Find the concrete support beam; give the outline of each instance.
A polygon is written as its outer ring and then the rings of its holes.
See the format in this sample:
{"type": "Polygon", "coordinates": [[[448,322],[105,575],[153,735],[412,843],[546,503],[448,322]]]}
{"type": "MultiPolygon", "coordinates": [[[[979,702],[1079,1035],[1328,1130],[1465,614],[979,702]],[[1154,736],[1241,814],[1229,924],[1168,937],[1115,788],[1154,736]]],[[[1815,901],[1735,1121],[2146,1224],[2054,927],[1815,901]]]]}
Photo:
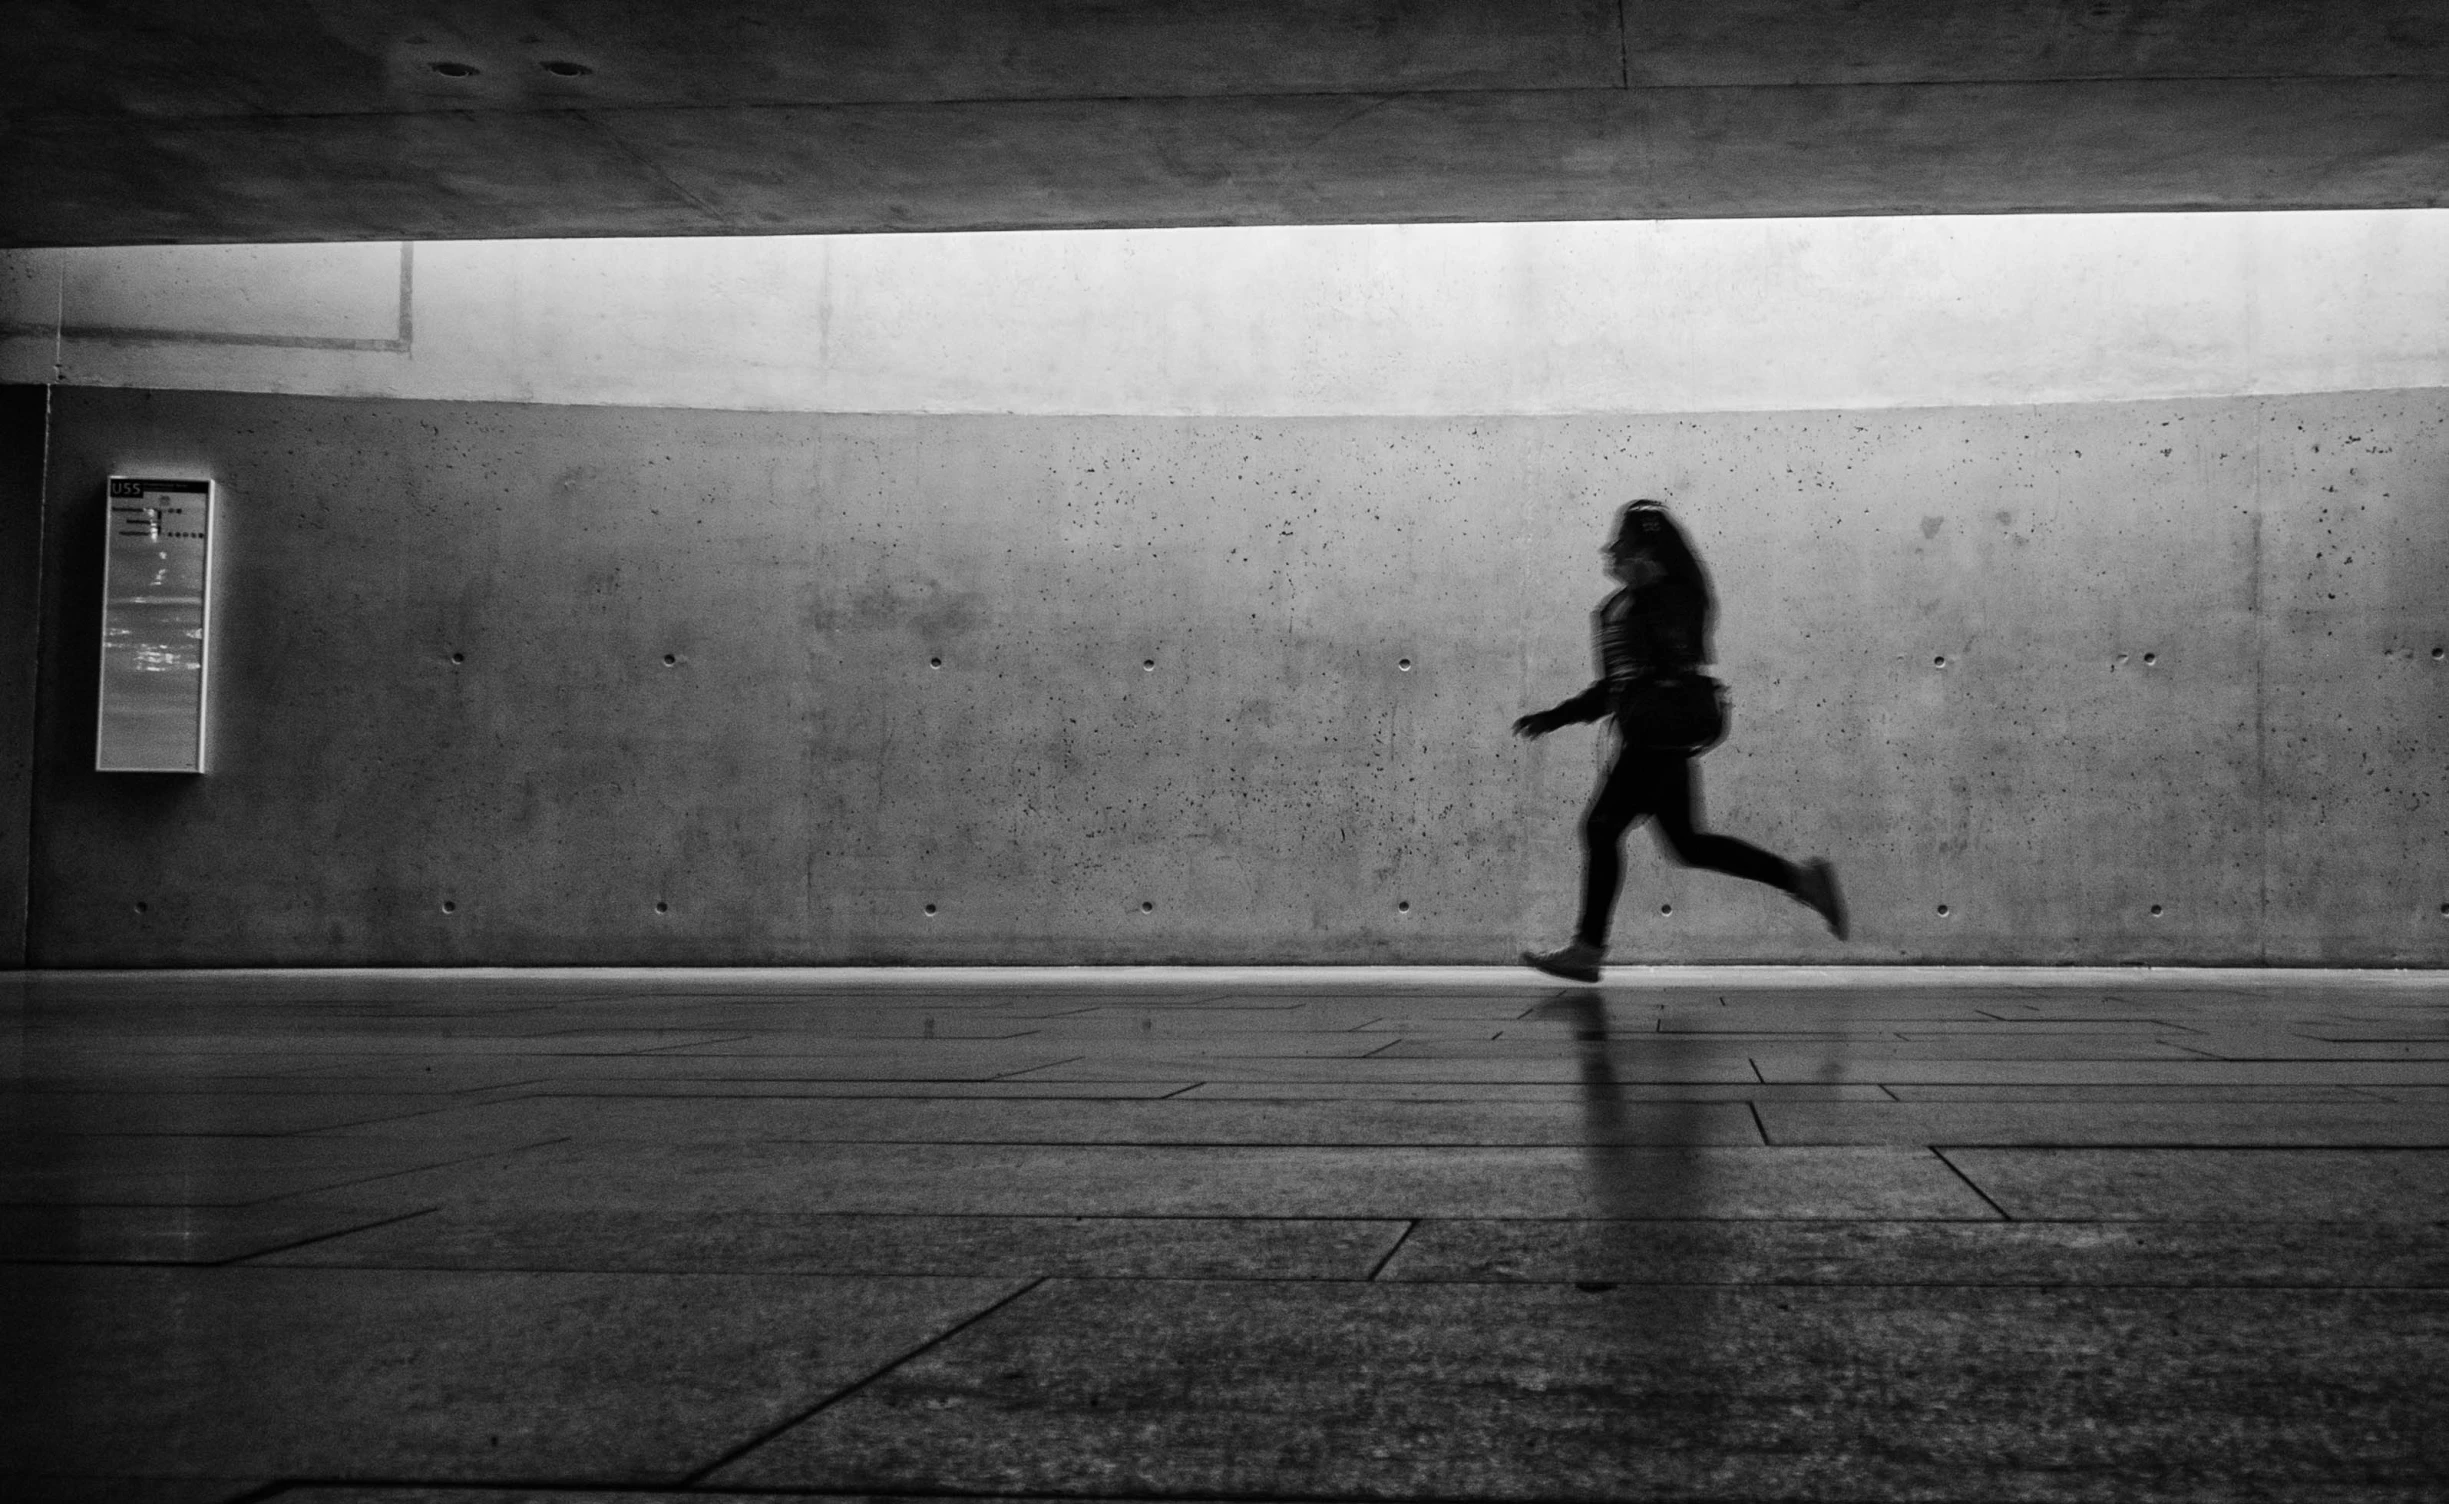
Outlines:
{"type": "Polygon", "coordinates": [[[13,245],[1857,214],[2435,206],[2449,193],[2449,19],[2411,0],[2234,7],[2197,2],[1963,5],[1897,0],[1841,8],[1760,0],[1650,5],[1427,3],[1090,8],[940,0],[912,6],[727,4],[682,28],[657,8],[611,3],[552,8],[303,6],[33,7],[32,46],[1,66],[0,244],[13,245]]]}
{"type": "Polygon", "coordinates": [[[39,385],[0,385],[0,971],[21,968],[26,955],[29,866],[39,642],[44,472],[49,393],[39,385]]]}

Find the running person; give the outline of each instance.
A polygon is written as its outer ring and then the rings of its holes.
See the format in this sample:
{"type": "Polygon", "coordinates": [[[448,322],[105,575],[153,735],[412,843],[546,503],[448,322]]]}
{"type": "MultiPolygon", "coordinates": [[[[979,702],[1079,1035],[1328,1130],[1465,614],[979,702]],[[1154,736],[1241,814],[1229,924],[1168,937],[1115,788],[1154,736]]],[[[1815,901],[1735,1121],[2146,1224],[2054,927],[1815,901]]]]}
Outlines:
{"type": "MultiPolygon", "coordinates": [[[[1619,750],[1581,825],[1585,864],[1579,924],[1572,942],[1555,952],[1523,952],[1524,962],[1544,972],[1580,982],[1597,982],[1621,875],[1621,838],[1632,825],[1651,816],[1668,855],[1683,865],[1713,870],[1773,886],[1818,912],[1840,939],[1846,935],[1846,917],[1832,866],[1822,858],[1800,867],[1746,842],[1698,828],[1698,772],[1688,748],[1643,746],[1640,728],[1619,718],[1619,750]]],[[[1629,691],[1700,671],[1712,659],[1709,636],[1714,605],[1706,573],[1681,531],[1657,502],[1643,499],[1625,507],[1607,552],[1609,573],[1623,585],[1593,615],[1601,677],[1582,693],[1546,711],[1523,716],[1513,726],[1514,733],[1532,740],[1562,727],[1618,714],[1629,691]]]]}

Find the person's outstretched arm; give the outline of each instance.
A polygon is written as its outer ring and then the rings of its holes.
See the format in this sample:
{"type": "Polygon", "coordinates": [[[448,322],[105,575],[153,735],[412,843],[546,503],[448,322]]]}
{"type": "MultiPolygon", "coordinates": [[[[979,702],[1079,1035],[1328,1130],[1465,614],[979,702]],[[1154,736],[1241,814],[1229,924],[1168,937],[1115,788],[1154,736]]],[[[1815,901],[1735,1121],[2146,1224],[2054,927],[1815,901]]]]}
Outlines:
{"type": "Polygon", "coordinates": [[[1535,739],[1565,726],[1599,720],[1609,713],[1610,704],[1608,680],[1600,679],[1575,696],[1547,710],[1535,712],[1517,719],[1512,729],[1515,735],[1535,739]]]}

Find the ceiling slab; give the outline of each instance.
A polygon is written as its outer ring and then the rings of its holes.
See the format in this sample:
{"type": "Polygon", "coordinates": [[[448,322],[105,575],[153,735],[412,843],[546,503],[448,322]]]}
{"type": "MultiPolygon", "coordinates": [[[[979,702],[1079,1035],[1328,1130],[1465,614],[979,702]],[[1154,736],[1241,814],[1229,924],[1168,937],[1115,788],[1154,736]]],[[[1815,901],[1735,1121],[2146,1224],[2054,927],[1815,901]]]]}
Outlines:
{"type": "Polygon", "coordinates": [[[718,3],[686,8],[608,0],[523,5],[19,0],[32,42],[0,62],[0,242],[11,246],[1420,221],[2438,206],[2449,193],[2449,5],[2388,0],[2253,5],[2196,0],[1858,0],[1660,0],[1624,7],[1573,0],[1251,0],[1139,5],[973,0],[718,3]]]}

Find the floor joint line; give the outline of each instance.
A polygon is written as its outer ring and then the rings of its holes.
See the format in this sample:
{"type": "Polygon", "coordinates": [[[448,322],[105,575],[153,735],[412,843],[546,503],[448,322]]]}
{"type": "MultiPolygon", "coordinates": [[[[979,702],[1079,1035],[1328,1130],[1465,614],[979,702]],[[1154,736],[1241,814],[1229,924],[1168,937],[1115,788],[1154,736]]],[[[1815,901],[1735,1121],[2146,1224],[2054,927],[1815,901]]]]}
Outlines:
{"type": "Polygon", "coordinates": [[[2001,1220],[2012,1223],[2017,1220],[2001,1206],[1938,1146],[1928,1146],[1929,1152],[1944,1164],[1978,1197],[1996,1213],[2001,1220]]]}
{"type": "Polygon", "coordinates": [[[849,1398],[1010,1305],[1045,1284],[1049,1276],[1040,1276],[890,1361],[860,1379],[821,1398],[816,1403],[770,1427],[701,1468],[684,1475],[678,1486],[695,1489],[716,1473],[838,1403],[849,1398]]]}

